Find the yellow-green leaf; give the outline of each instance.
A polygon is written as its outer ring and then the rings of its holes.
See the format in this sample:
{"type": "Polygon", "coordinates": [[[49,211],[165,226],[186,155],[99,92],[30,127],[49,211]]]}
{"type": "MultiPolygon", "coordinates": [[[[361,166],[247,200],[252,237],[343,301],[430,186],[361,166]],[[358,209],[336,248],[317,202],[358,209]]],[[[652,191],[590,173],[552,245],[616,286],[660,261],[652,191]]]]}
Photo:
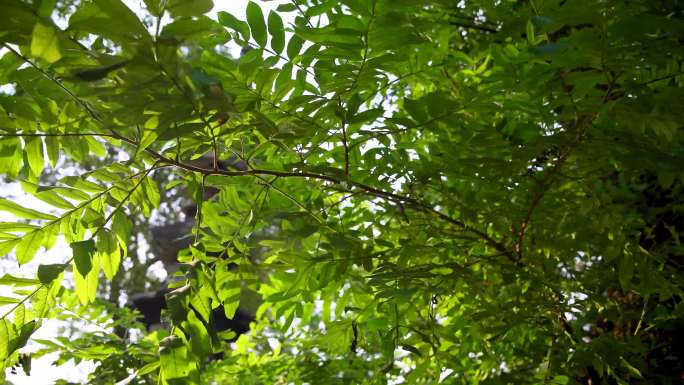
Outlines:
{"type": "Polygon", "coordinates": [[[5,305],[11,304],[15,304],[20,302],[20,299],[15,298],[11,297],[4,296],[0,296],[0,306],[5,305]]]}
{"type": "Polygon", "coordinates": [[[55,167],[58,159],[59,159],[59,151],[61,146],[58,137],[52,136],[45,138],[45,145],[47,154],[51,167],[55,167]]]}
{"type": "Polygon", "coordinates": [[[62,57],[59,47],[58,37],[57,36],[54,27],[45,25],[41,23],[37,23],[33,30],[31,45],[31,54],[36,57],[40,57],[50,63],[56,62],[58,60],[62,57]]]}
{"type": "Polygon", "coordinates": [[[4,274],[0,279],[0,285],[15,286],[17,287],[34,286],[40,283],[38,280],[14,276],[10,274],[4,274]]]}
{"type": "Polygon", "coordinates": [[[50,310],[52,305],[53,305],[55,292],[54,291],[59,289],[62,286],[58,283],[62,280],[60,279],[56,279],[53,284],[39,288],[36,293],[31,299],[32,307],[36,318],[44,318],[50,310]]]}
{"type": "Polygon", "coordinates": [[[99,274],[99,257],[96,253],[91,260],[91,268],[87,274],[82,275],[74,262],[74,281],[76,294],[80,302],[85,305],[92,302],[96,299],[97,289],[99,274]]]}
{"type": "Polygon", "coordinates": [[[17,262],[21,265],[25,264],[32,260],[38,250],[41,246],[44,238],[44,234],[42,230],[36,230],[25,235],[22,239],[17,246],[16,253],[17,262]]]}
{"type": "Polygon", "coordinates": [[[28,162],[29,167],[33,175],[39,176],[44,168],[43,143],[41,138],[37,137],[33,137],[26,140],[24,149],[28,162]]]}
{"type": "Polygon", "coordinates": [[[18,244],[18,243],[22,240],[18,238],[14,239],[11,239],[6,241],[0,242],[0,256],[4,256],[11,252],[18,244]]]}
{"type": "MultiPolygon", "coordinates": [[[[9,350],[9,345],[10,339],[13,337],[12,332],[12,328],[10,322],[6,319],[2,319],[0,322],[0,362],[4,362],[4,361],[8,356],[11,352],[9,350]]],[[[2,369],[4,370],[4,365],[2,369]]]]}
{"type": "Polygon", "coordinates": [[[115,235],[107,229],[104,229],[98,233],[96,244],[102,269],[105,275],[109,280],[113,279],[117,272],[120,264],[121,258],[119,249],[115,235]]]}
{"type": "Polygon", "coordinates": [[[45,190],[41,191],[35,193],[35,197],[57,208],[68,210],[74,209],[74,205],[60,196],[54,191],[50,189],[45,190]]]}
{"type": "Polygon", "coordinates": [[[10,201],[6,199],[0,198],[0,211],[5,211],[10,213],[18,217],[28,219],[41,219],[50,220],[57,219],[53,216],[48,214],[42,213],[32,209],[26,208],[14,202],[10,201]]]}

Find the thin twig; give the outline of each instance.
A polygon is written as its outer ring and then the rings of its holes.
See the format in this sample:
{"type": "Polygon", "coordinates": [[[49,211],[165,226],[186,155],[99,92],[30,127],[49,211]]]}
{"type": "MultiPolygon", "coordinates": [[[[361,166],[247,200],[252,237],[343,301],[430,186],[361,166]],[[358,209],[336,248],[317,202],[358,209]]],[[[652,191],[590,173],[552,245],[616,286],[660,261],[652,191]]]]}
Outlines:
{"type": "Polygon", "coordinates": [[[543,198],[547,190],[554,175],[559,172],[563,163],[564,163],[571,151],[569,147],[568,150],[558,158],[551,169],[540,179],[536,183],[537,187],[532,198],[524,219],[520,223],[516,242],[514,246],[514,251],[516,252],[518,262],[522,257],[522,246],[525,234],[529,226],[532,214],[543,198]]]}
{"type": "Polygon", "coordinates": [[[301,15],[306,21],[310,28],[313,28],[313,26],[309,18],[297,2],[298,1],[292,0],[291,1],[291,3],[296,7],[298,11],[301,15]]]}

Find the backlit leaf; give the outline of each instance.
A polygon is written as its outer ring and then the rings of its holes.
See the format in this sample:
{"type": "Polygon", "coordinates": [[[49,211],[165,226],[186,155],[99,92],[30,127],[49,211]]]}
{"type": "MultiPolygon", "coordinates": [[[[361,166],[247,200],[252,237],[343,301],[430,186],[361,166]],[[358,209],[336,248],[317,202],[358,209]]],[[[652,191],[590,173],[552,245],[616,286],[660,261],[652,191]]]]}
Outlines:
{"type": "Polygon", "coordinates": [[[85,305],[94,301],[97,296],[97,290],[99,275],[100,264],[99,262],[100,258],[97,254],[93,254],[89,260],[90,264],[86,274],[80,272],[84,269],[79,269],[75,259],[73,264],[74,268],[74,283],[77,296],[81,303],[85,305]]]}
{"type": "Polygon", "coordinates": [[[43,154],[43,142],[40,138],[34,137],[26,140],[25,150],[29,165],[31,170],[34,175],[40,175],[43,169],[45,160],[43,154]]]}
{"type": "Polygon", "coordinates": [[[31,54],[36,57],[40,57],[50,63],[58,61],[62,56],[59,45],[59,41],[54,27],[46,25],[41,23],[37,23],[34,28],[33,31],[31,43],[31,54]]]}
{"type": "Polygon", "coordinates": [[[5,211],[17,216],[17,217],[29,219],[36,219],[51,220],[56,218],[51,215],[42,213],[32,209],[24,207],[16,203],[0,197],[0,211],[5,211]]]}
{"type": "Polygon", "coordinates": [[[41,230],[35,230],[31,232],[26,234],[17,245],[16,252],[17,260],[19,264],[25,264],[31,261],[40,247],[41,247],[44,240],[45,233],[41,230]]]}
{"type": "Polygon", "coordinates": [[[107,278],[111,281],[117,273],[121,261],[121,257],[118,243],[114,234],[106,229],[99,232],[97,236],[96,246],[103,272],[107,278]]]}

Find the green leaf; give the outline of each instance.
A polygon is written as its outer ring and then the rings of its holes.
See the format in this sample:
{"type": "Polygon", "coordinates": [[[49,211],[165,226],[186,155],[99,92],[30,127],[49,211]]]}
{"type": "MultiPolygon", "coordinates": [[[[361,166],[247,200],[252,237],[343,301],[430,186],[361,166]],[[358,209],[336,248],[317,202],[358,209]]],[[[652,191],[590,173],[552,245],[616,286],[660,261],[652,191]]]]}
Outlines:
{"type": "Polygon", "coordinates": [[[335,0],[327,0],[322,3],[308,8],[305,13],[308,17],[312,17],[320,15],[332,9],[335,5],[340,4],[335,0]]]}
{"type": "Polygon", "coordinates": [[[18,217],[28,219],[34,219],[53,220],[57,219],[54,216],[47,214],[42,213],[35,210],[23,207],[18,204],[3,198],[0,198],[0,211],[5,211],[10,213],[18,217]]]}
{"type": "Polygon", "coordinates": [[[200,16],[210,11],[214,5],[211,0],[169,0],[165,8],[174,18],[183,17],[200,16]]]}
{"type": "Polygon", "coordinates": [[[4,256],[8,254],[18,245],[21,240],[20,238],[15,238],[17,239],[12,239],[0,242],[0,255],[4,256]]]}
{"type": "Polygon", "coordinates": [[[7,232],[26,232],[41,228],[38,226],[26,223],[1,222],[0,223],[0,231],[7,232]]]}
{"type": "Polygon", "coordinates": [[[62,55],[60,51],[58,38],[54,27],[42,24],[43,23],[37,23],[34,27],[32,35],[31,46],[31,55],[43,59],[49,63],[53,63],[60,59],[62,55]]]}
{"type": "Polygon", "coordinates": [[[527,40],[530,45],[535,45],[536,41],[535,36],[535,30],[534,25],[532,22],[532,20],[528,20],[526,27],[526,34],[527,40]]]}
{"type": "MultiPolygon", "coordinates": [[[[25,191],[33,195],[37,198],[55,207],[63,209],[70,210],[74,208],[73,204],[61,197],[57,192],[69,192],[69,190],[65,188],[60,188],[40,186],[26,181],[21,181],[21,185],[25,191]]],[[[75,195],[74,193],[69,195],[75,195]]]]}
{"type": "Polygon", "coordinates": [[[287,54],[288,58],[293,59],[298,55],[303,45],[304,41],[303,39],[296,35],[293,35],[288,43],[287,50],[287,54]]]}
{"type": "Polygon", "coordinates": [[[144,0],[144,1],[146,8],[151,15],[156,16],[161,16],[163,12],[163,10],[161,4],[163,0],[144,0]]]}
{"type": "Polygon", "coordinates": [[[15,304],[20,302],[20,299],[4,296],[0,296],[0,306],[5,305],[15,304]]]}
{"type": "Polygon", "coordinates": [[[0,233],[0,240],[5,241],[9,239],[16,239],[19,238],[15,235],[14,234],[0,233]]]}
{"type": "Polygon", "coordinates": [[[190,339],[191,350],[195,355],[201,359],[209,356],[212,352],[212,347],[208,332],[205,326],[195,314],[193,311],[188,311],[187,328],[190,339]]]}
{"type": "Polygon", "coordinates": [[[156,114],[145,121],[143,129],[142,137],[139,142],[137,147],[135,153],[131,159],[131,161],[136,159],[151,145],[156,141],[160,133],[160,132],[157,128],[159,122],[159,118],[156,114]]]}
{"type": "Polygon", "coordinates": [[[127,247],[132,230],[132,223],[126,216],[123,212],[119,211],[113,215],[112,220],[112,231],[115,235],[124,254],[126,257],[127,247]]]}
{"type": "Polygon", "coordinates": [[[13,319],[13,323],[15,327],[15,328],[19,329],[22,325],[26,323],[27,313],[24,303],[22,303],[17,306],[13,312],[14,317],[13,319]]]}
{"type": "Polygon", "coordinates": [[[100,256],[100,261],[104,274],[110,281],[113,280],[119,268],[121,260],[121,257],[118,244],[115,235],[107,229],[104,229],[97,234],[96,248],[100,256]]]}
{"type": "Polygon", "coordinates": [[[282,20],[280,16],[274,11],[270,11],[268,18],[268,30],[271,37],[271,47],[277,54],[281,53],[285,45],[285,36],[284,25],[282,20]]]}
{"type": "Polygon", "coordinates": [[[17,236],[13,234],[3,233],[0,232],[0,240],[12,240],[18,238],[17,236]]]}
{"type": "Polygon", "coordinates": [[[23,163],[21,143],[18,137],[10,137],[8,138],[3,138],[0,142],[0,172],[9,174],[7,175],[15,179],[23,163]]]}
{"type": "MultiPolygon", "coordinates": [[[[9,348],[10,348],[10,340],[13,336],[12,330],[12,326],[8,319],[0,319],[0,362],[4,363],[7,358],[11,352],[9,348]]],[[[4,372],[4,365],[2,365],[2,369],[4,372]]]]}
{"type": "Polygon", "coordinates": [[[43,142],[41,138],[37,137],[27,138],[24,150],[26,154],[29,166],[33,174],[34,175],[39,176],[43,170],[45,161],[43,154],[43,142]]]}
{"type": "Polygon", "coordinates": [[[53,206],[54,207],[67,210],[71,210],[75,208],[75,206],[57,194],[56,191],[49,190],[46,190],[35,193],[35,197],[53,206]]]}
{"type": "Polygon", "coordinates": [[[160,357],[160,375],[165,379],[171,379],[182,378],[190,382],[190,376],[192,372],[196,370],[194,361],[189,358],[188,350],[179,337],[175,336],[171,336],[163,339],[160,343],[159,355],[160,357]]]}
{"type": "Polygon", "coordinates": [[[56,279],[62,273],[63,273],[67,266],[66,264],[50,264],[46,265],[40,265],[38,268],[37,275],[41,283],[45,284],[49,284],[56,279]]]}
{"type": "Polygon", "coordinates": [[[44,239],[44,232],[41,230],[34,230],[24,236],[22,240],[18,244],[16,250],[16,255],[18,263],[21,265],[25,264],[31,261],[40,247],[41,247],[44,239]]]}
{"type": "Polygon", "coordinates": [[[247,21],[250,27],[252,36],[253,36],[255,41],[262,47],[266,47],[267,37],[267,32],[266,25],[264,21],[264,17],[261,9],[258,5],[251,1],[248,2],[247,9],[247,21]]]}
{"type": "Polygon", "coordinates": [[[231,14],[224,11],[218,12],[218,19],[221,24],[238,32],[241,34],[242,38],[245,42],[248,42],[250,38],[250,30],[249,26],[246,22],[239,20],[231,14]]]}
{"type": "MultiPolygon", "coordinates": [[[[195,311],[199,314],[204,322],[210,322],[211,318],[211,312],[212,310],[210,304],[211,298],[208,297],[203,290],[200,290],[199,294],[192,297],[190,301],[190,304],[195,311]]],[[[209,290],[208,288],[204,290],[209,290]]],[[[213,291],[213,288],[210,290],[213,291]]]]}
{"type": "Polygon", "coordinates": [[[74,259],[74,285],[77,296],[80,302],[85,305],[94,301],[97,296],[97,290],[99,275],[99,270],[100,266],[99,261],[99,256],[95,254],[89,259],[90,265],[88,271],[86,274],[81,273],[82,269],[79,269],[77,262],[74,259]]]}
{"type": "Polygon", "coordinates": [[[120,0],[92,0],[94,1],[84,3],[73,13],[69,19],[69,30],[91,33],[125,45],[142,45],[151,42],[150,36],[144,25],[133,11],[132,11],[120,0]]]}
{"type": "Polygon", "coordinates": [[[57,2],[57,0],[41,0],[37,12],[40,17],[49,17],[52,13],[54,9],[57,2]]]}
{"type": "MultiPolygon", "coordinates": [[[[40,287],[36,293],[31,299],[34,315],[38,318],[44,318],[50,311],[54,300],[52,290],[53,292],[54,283],[53,285],[40,287]]],[[[58,283],[58,281],[56,280],[53,282],[58,283]]],[[[58,287],[60,285],[55,285],[58,287]]]]}
{"type": "Polygon", "coordinates": [[[142,376],[155,372],[160,366],[160,362],[158,361],[154,361],[145,365],[136,371],[138,376],[142,376]]]}
{"type": "Polygon", "coordinates": [[[35,331],[38,328],[35,320],[22,325],[18,334],[15,338],[10,341],[9,346],[9,351],[12,352],[24,347],[27,343],[30,337],[35,331]]]}
{"type": "Polygon", "coordinates": [[[38,280],[28,278],[18,277],[5,273],[0,279],[0,285],[4,285],[21,287],[32,286],[39,284],[38,280]]]}
{"type": "Polygon", "coordinates": [[[86,193],[97,193],[101,192],[105,190],[105,188],[93,182],[89,181],[84,178],[75,176],[68,176],[60,179],[60,182],[86,193]]]}
{"type": "Polygon", "coordinates": [[[92,261],[94,256],[95,248],[95,241],[91,239],[83,241],[73,242],[70,245],[72,249],[74,264],[81,276],[86,276],[90,272],[93,267],[92,261]]]}
{"type": "MultiPolygon", "coordinates": [[[[197,42],[200,44],[223,44],[229,40],[220,24],[205,16],[198,16],[193,18],[184,18],[178,19],[173,22],[166,25],[161,34],[163,38],[174,38],[182,40],[186,42],[197,42]]],[[[182,116],[186,113],[182,109],[168,114],[169,120],[176,116],[182,116]]],[[[166,119],[163,115],[161,118],[166,119]]],[[[165,124],[162,128],[167,126],[165,124]]]]}
{"type": "Polygon", "coordinates": [[[277,9],[275,9],[279,12],[283,12],[283,13],[296,11],[297,9],[296,5],[291,3],[284,3],[286,4],[282,4],[278,5],[277,9]]]}
{"type": "Polygon", "coordinates": [[[375,121],[384,114],[384,110],[381,108],[373,108],[353,115],[349,120],[349,124],[357,124],[374,122],[375,121]]]}
{"type": "Polygon", "coordinates": [[[157,185],[155,181],[150,177],[146,177],[142,185],[143,190],[142,190],[146,197],[146,198],[150,203],[152,208],[156,208],[160,206],[161,200],[161,195],[157,185]]]}
{"type": "Polygon", "coordinates": [[[628,362],[625,358],[621,356],[620,359],[621,364],[628,370],[631,375],[637,378],[642,379],[644,378],[642,374],[638,369],[628,362]]]}

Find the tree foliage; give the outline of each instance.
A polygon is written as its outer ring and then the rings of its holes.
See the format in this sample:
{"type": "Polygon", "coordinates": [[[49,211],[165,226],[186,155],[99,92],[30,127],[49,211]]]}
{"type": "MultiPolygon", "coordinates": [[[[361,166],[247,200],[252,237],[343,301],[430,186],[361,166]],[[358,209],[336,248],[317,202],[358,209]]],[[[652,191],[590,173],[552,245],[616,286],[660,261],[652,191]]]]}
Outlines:
{"type": "Polygon", "coordinates": [[[682,306],[684,138],[682,134],[684,7],[676,0],[537,0],[533,1],[317,0],[282,1],[274,13],[251,1],[242,16],[220,12],[216,20],[205,15],[214,6],[210,0],[145,0],[144,15],[137,15],[119,0],[58,2],[65,26],[51,18],[56,1],[2,0],[0,82],[12,88],[0,95],[0,173],[55,209],[45,213],[2,198],[0,208],[19,220],[0,224],[0,251],[24,265],[62,238],[70,245],[61,264],[41,265],[35,277],[4,275],[0,281],[14,293],[0,300],[8,309],[0,323],[0,358],[6,368],[31,360],[21,350],[45,319],[89,319],[107,330],[38,342],[64,360],[95,360],[91,383],[383,384],[388,383],[674,383],[683,376],[682,306]],[[135,328],[135,316],[104,299],[109,284],[127,258],[134,217],[151,215],[179,188],[191,193],[198,204],[192,245],[178,257],[184,263],[167,298],[169,329],[120,337],[111,328],[135,328]],[[231,343],[231,333],[215,333],[210,313],[221,305],[230,317],[248,289],[263,297],[250,332],[231,343]],[[225,47],[230,40],[245,48],[240,58],[231,58],[225,47]],[[218,167],[221,159],[244,161],[245,170],[218,167]],[[209,153],[216,161],[206,168],[191,162],[209,153]],[[79,165],[71,174],[61,169],[66,164],[79,165]],[[219,194],[204,198],[209,187],[219,194]]]}

